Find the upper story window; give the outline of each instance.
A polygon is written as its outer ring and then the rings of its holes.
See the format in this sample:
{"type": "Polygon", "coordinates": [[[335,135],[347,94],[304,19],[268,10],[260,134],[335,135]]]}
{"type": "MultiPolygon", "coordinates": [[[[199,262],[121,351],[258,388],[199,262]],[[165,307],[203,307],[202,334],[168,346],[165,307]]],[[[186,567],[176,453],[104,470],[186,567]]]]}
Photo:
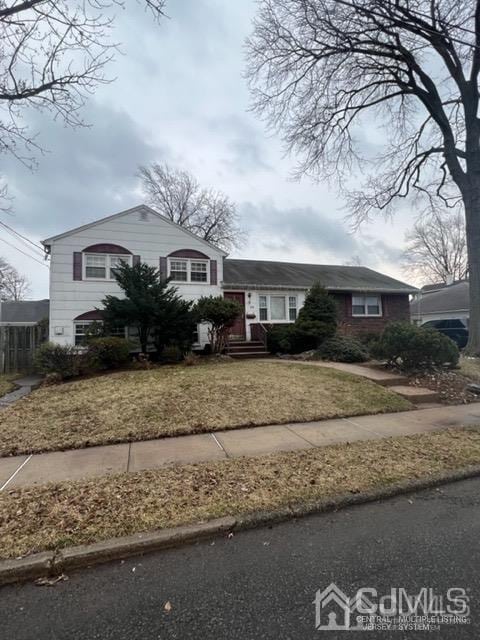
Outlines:
{"type": "Polygon", "coordinates": [[[208,260],[204,260],[184,258],[169,258],[169,277],[174,281],[179,282],[208,283],[208,260]]]}
{"type": "Polygon", "coordinates": [[[86,253],[84,256],[84,279],[89,280],[115,280],[115,270],[119,267],[122,262],[132,265],[132,255],[106,254],[94,253],[90,254],[86,253]]]}
{"type": "Polygon", "coordinates": [[[375,316],[377,317],[382,315],[381,295],[364,295],[360,296],[352,295],[352,316],[364,316],[362,317],[375,316]]]}

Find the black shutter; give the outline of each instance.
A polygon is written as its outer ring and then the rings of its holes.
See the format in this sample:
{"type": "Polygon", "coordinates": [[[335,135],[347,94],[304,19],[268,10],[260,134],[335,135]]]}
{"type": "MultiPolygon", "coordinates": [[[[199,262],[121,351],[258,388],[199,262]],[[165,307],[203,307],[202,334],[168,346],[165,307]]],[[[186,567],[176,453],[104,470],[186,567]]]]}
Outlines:
{"type": "Polygon", "coordinates": [[[167,258],[165,257],[160,257],[159,260],[159,265],[160,277],[162,281],[166,280],[168,276],[167,269],[167,258]]]}
{"type": "Polygon", "coordinates": [[[82,280],[82,253],[80,252],[74,252],[73,255],[73,280],[82,280]]]}
{"type": "Polygon", "coordinates": [[[210,284],[213,285],[217,285],[217,261],[215,260],[211,260],[210,263],[210,284]]]}

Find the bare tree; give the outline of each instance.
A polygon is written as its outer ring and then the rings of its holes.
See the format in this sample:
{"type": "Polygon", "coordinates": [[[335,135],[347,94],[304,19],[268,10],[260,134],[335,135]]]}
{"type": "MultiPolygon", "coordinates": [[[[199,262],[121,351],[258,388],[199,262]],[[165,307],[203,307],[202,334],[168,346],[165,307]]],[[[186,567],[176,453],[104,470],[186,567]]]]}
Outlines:
{"type": "Polygon", "coordinates": [[[467,351],[472,354],[480,354],[480,120],[479,116],[480,30],[480,0],[260,0],[259,11],[249,43],[249,75],[254,96],[254,107],[283,135],[288,149],[301,155],[300,173],[312,173],[318,178],[336,176],[341,184],[359,163],[367,174],[363,187],[349,190],[347,202],[357,223],[367,219],[376,212],[390,213],[396,200],[416,193],[451,206],[461,201],[465,212],[470,284],[470,335],[467,351]]]}
{"type": "Polygon", "coordinates": [[[468,272],[468,264],[464,215],[458,211],[454,213],[435,211],[425,219],[416,223],[411,231],[406,234],[406,247],[403,258],[405,270],[413,276],[429,283],[456,281],[466,279],[468,272]]]}
{"type": "Polygon", "coordinates": [[[140,166],[138,174],[142,181],[142,185],[148,203],[166,217],[189,230],[205,240],[226,250],[239,246],[243,243],[245,235],[238,225],[235,205],[226,195],[219,191],[201,188],[194,176],[186,171],[173,168],[166,164],[153,163],[149,166],[140,166]]]}
{"type": "MultiPolygon", "coordinates": [[[[114,10],[124,8],[124,0],[2,0],[0,6],[0,153],[10,153],[26,164],[31,165],[33,161],[31,155],[38,147],[34,132],[29,130],[23,119],[26,110],[32,108],[49,111],[54,118],[61,118],[68,126],[82,125],[80,111],[86,100],[93,92],[98,84],[108,82],[104,68],[111,60],[118,46],[110,39],[114,24],[114,10]]],[[[139,0],[157,19],[163,14],[164,0],[139,0]]]]}
{"type": "Polygon", "coordinates": [[[20,274],[17,270],[1,257],[0,258],[0,300],[22,300],[27,296],[30,290],[30,285],[26,277],[20,274]]]}

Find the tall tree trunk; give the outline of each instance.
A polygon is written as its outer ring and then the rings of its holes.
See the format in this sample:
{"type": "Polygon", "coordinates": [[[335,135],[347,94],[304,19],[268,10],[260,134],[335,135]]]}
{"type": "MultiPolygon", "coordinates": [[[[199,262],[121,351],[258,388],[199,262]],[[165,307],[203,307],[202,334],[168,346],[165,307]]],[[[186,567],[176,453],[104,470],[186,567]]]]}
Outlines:
{"type": "Polygon", "coordinates": [[[474,181],[467,194],[464,198],[468,257],[469,273],[469,300],[470,304],[469,323],[469,338],[468,343],[465,349],[465,353],[472,356],[480,356],[480,174],[474,181]]]}

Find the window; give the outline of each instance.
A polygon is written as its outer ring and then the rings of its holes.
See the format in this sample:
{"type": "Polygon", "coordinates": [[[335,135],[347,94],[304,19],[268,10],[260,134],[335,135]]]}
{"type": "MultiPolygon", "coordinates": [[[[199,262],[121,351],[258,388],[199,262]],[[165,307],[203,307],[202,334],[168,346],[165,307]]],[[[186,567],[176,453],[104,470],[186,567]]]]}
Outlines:
{"type": "Polygon", "coordinates": [[[124,262],[130,265],[132,264],[132,255],[89,254],[85,254],[85,271],[84,275],[85,279],[115,280],[115,271],[123,261],[124,262]]]}
{"type": "Polygon", "coordinates": [[[92,322],[75,322],[74,326],[75,328],[75,346],[81,346],[85,344],[87,336],[88,328],[92,322]]]}
{"type": "Polygon", "coordinates": [[[107,256],[103,255],[86,255],[86,265],[85,278],[97,278],[106,279],[106,270],[107,256]]]}
{"type": "Polygon", "coordinates": [[[286,311],[285,296],[270,296],[270,316],[271,320],[286,320],[286,311]]]}
{"type": "Polygon", "coordinates": [[[109,256],[110,260],[110,279],[115,279],[115,273],[118,268],[122,263],[126,261],[124,256],[117,256],[111,255],[113,256],[109,256]]]}
{"type": "Polygon", "coordinates": [[[169,276],[174,281],[181,282],[204,283],[208,283],[208,261],[185,259],[173,259],[169,259],[169,276]]]}
{"type": "Polygon", "coordinates": [[[261,322],[274,321],[287,321],[294,322],[297,317],[297,296],[273,295],[259,295],[259,319],[261,322]]]}
{"type": "Polygon", "coordinates": [[[207,282],[207,262],[191,262],[191,282],[207,282]]]}
{"type": "Polygon", "coordinates": [[[289,296],[289,319],[292,323],[296,320],[297,316],[297,300],[296,296],[289,296]]]}
{"type": "MultiPolygon", "coordinates": [[[[97,334],[96,331],[94,335],[91,331],[89,336],[89,330],[92,325],[96,325],[101,333],[102,326],[102,322],[97,320],[91,320],[89,321],[82,321],[74,322],[74,341],[76,346],[83,346],[86,344],[87,338],[97,334]]],[[[126,334],[125,327],[118,326],[120,327],[113,327],[108,331],[108,335],[118,337],[124,338],[126,334]]]]}
{"type": "Polygon", "coordinates": [[[170,260],[170,276],[173,280],[178,281],[188,281],[187,261],[179,260],[170,260]]]}
{"type": "Polygon", "coordinates": [[[352,316],[382,316],[381,298],[380,296],[352,296],[352,316]]]}
{"type": "Polygon", "coordinates": [[[267,321],[268,319],[268,315],[267,296],[259,296],[259,317],[260,321],[267,321]]]}

